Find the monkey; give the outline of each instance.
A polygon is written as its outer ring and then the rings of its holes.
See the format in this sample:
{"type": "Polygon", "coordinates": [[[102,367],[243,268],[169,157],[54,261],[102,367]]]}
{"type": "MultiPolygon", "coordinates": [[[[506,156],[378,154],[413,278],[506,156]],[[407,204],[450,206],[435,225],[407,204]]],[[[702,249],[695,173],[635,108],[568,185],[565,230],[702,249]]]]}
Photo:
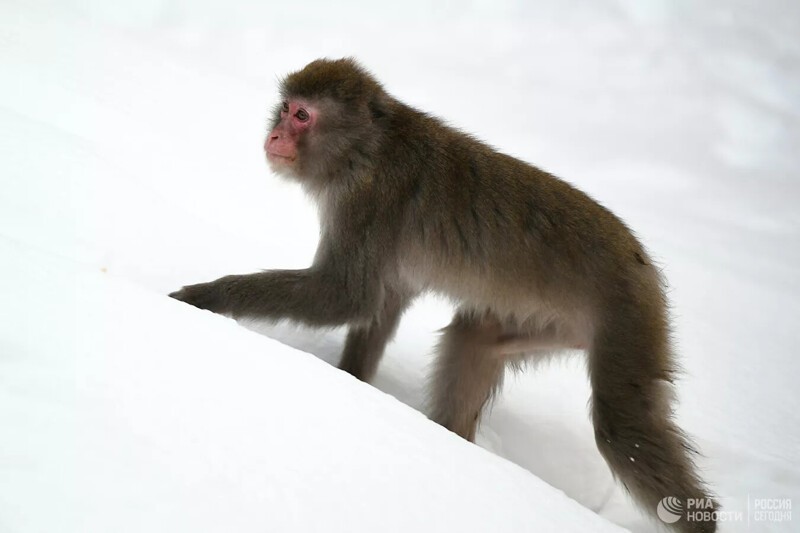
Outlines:
{"type": "MultiPolygon", "coordinates": [[[[678,367],[671,340],[664,278],[641,243],[621,219],[583,192],[546,171],[498,151],[486,143],[400,101],[353,58],[317,60],[285,77],[280,84],[280,102],[274,109],[264,149],[273,173],[299,183],[317,204],[320,218],[320,240],[310,268],[226,276],[211,282],[188,285],[169,295],[193,306],[238,318],[289,319],[317,327],[349,326],[339,367],[357,378],[369,382],[403,314],[418,295],[433,291],[453,301],[456,315],[442,332],[430,381],[430,419],[472,442],[484,407],[500,391],[506,366],[517,357],[568,348],[584,349],[592,392],[590,407],[597,447],[615,476],[637,503],[652,514],[663,497],[714,499],[694,467],[694,447],[672,418],[674,400],[670,392],[678,367]]],[[[694,522],[685,516],[671,526],[679,531],[716,531],[716,521],[694,522]]]]}

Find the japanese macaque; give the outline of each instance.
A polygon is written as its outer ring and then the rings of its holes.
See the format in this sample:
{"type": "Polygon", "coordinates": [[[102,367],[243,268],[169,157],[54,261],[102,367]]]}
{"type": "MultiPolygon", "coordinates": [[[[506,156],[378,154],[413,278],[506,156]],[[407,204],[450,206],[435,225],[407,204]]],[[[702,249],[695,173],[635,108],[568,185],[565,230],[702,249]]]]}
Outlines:
{"type": "MultiPolygon", "coordinates": [[[[432,290],[453,300],[457,308],[453,322],[443,330],[430,389],[430,418],[466,439],[473,440],[484,405],[500,387],[506,365],[525,355],[567,348],[585,349],[593,394],[591,408],[597,446],[617,478],[650,514],[662,498],[711,498],[694,468],[690,442],[672,420],[671,384],[676,373],[663,281],[644,248],[620,219],[578,189],[540,169],[502,153],[389,95],[377,80],[351,59],[317,60],[285,78],[264,147],[273,172],[299,182],[318,204],[321,222],[320,243],[310,268],[227,276],[211,282],[186,286],[170,296],[200,308],[236,317],[287,318],[314,326],[350,325],[340,367],[363,381],[371,378],[403,312],[417,295],[432,290]]],[[[716,531],[715,522],[692,522],[683,517],[671,526],[683,531],[716,531]]]]}

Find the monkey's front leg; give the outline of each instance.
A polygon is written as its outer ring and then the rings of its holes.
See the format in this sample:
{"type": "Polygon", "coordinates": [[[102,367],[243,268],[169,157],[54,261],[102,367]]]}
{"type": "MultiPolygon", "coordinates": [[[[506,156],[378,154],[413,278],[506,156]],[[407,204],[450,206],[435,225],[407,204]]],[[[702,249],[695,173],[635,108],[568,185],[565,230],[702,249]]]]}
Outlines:
{"type": "Polygon", "coordinates": [[[413,297],[387,288],[384,298],[384,304],[382,312],[375,316],[369,324],[358,324],[351,326],[345,343],[339,368],[348,372],[362,381],[369,382],[375,373],[387,343],[394,335],[401,316],[413,297]]]}
{"type": "Polygon", "coordinates": [[[222,314],[227,314],[236,318],[248,316],[272,319],[288,318],[316,326],[334,326],[344,324],[369,313],[374,304],[371,298],[367,298],[364,291],[359,291],[361,298],[352,298],[353,293],[337,283],[323,272],[308,269],[304,270],[277,270],[245,275],[230,275],[211,282],[186,286],[169,296],[199,308],[222,314]]]}

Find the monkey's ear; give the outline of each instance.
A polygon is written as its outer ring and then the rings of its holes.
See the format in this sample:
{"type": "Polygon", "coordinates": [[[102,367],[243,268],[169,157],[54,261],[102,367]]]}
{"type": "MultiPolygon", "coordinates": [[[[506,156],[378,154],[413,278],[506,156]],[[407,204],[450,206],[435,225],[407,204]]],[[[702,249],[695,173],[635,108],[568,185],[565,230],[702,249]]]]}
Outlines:
{"type": "Polygon", "coordinates": [[[389,114],[389,103],[388,98],[384,95],[380,94],[375,96],[369,101],[368,106],[373,122],[380,122],[389,114]]]}

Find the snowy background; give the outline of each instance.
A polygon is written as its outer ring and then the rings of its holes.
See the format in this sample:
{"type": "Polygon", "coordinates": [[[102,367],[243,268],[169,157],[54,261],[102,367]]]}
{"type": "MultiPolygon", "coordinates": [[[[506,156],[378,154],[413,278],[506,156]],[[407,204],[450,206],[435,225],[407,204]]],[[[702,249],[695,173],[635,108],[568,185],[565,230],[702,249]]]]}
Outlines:
{"type": "MultiPolygon", "coordinates": [[[[246,324],[282,343],[254,334],[226,319],[173,302],[163,295],[185,284],[266,268],[306,267],[316,247],[316,213],[298,188],[269,174],[261,151],[268,111],[276,99],[277,78],[317,57],[356,56],[397,96],[560,176],[585,190],[628,222],[660,262],[670,283],[676,339],[684,368],[677,418],[705,453],[698,463],[727,510],[743,514],[721,531],[796,531],[800,520],[758,523],[751,509],[756,498],[789,498],[800,507],[800,332],[800,36],[800,4],[794,1],[727,1],[639,0],[422,2],[211,2],[146,0],[136,2],[0,1],[0,294],[5,304],[0,312],[0,531],[588,531],[615,530],[610,521],[634,531],[657,531],[616,486],[594,445],[586,408],[589,391],[579,356],[511,378],[481,427],[478,447],[466,444],[389,397],[318,360],[336,363],[344,332],[303,330],[289,324],[246,324]]],[[[419,410],[436,330],[450,321],[448,304],[428,297],[408,312],[374,383],[375,387],[419,410]]]]}

